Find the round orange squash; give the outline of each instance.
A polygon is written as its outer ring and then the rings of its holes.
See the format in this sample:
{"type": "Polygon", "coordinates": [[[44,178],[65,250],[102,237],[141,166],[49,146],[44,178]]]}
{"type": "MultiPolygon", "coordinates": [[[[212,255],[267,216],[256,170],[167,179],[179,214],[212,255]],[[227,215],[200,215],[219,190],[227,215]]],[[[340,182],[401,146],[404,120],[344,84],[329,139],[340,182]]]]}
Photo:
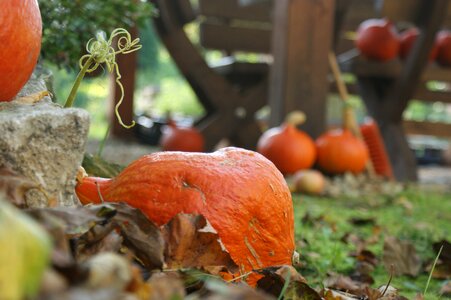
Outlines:
{"type": "Polygon", "coordinates": [[[294,250],[294,219],[291,195],[282,175],[271,162],[258,153],[238,148],[229,147],[210,153],[160,152],[144,156],[130,164],[116,178],[108,179],[85,177],[77,184],[76,192],[82,204],[93,203],[100,203],[99,190],[104,201],[117,202],[122,201],[142,210],[152,221],[161,226],[179,213],[203,214],[215,229],[234,262],[239,266],[241,273],[273,265],[290,264],[294,250]]]}
{"type": "Polygon", "coordinates": [[[203,152],[205,143],[202,135],[196,128],[192,127],[178,127],[174,121],[170,120],[165,128],[164,128],[160,143],[163,151],[173,151],[196,152],[203,152]]]}
{"type": "Polygon", "coordinates": [[[281,126],[272,128],[265,132],[260,138],[257,145],[257,151],[273,162],[280,171],[284,174],[291,174],[299,170],[310,168],[314,163],[316,156],[316,151],[314,142],[308,135],[291,124],[286,123],[281,126]]]}
{"type": "Polygon", "coordinates": [[[356,46],[360,51],[362,55],[371,60],[382,61],[387,61],[395,58],[398,54],[400,45],[398,35],[394,26],[388,19],[368,19],[360,24],[357,31],[357,37],[355,42],[356,46]]]}
{"type": "Polygon", "coordinates": [[[339,174],[347,172],[358,173],[362,172],[364,170],[369,158],[369,155],[367,147],[364,142],[355,137],[350,130],[341,128],[328,131],[316,139],[317,153],[318,153],[317,162],[318,166],[325,172],[331,174],[339,174]]]}
{"type": "Polygon", "coordinates": [[[41,45],[42,22],[37,0],[2,0],[0,3],[0,40],[2,44],[0,48],[0,101],[9,101],[13,99],[29,79],[38,59],[41,45]]]}

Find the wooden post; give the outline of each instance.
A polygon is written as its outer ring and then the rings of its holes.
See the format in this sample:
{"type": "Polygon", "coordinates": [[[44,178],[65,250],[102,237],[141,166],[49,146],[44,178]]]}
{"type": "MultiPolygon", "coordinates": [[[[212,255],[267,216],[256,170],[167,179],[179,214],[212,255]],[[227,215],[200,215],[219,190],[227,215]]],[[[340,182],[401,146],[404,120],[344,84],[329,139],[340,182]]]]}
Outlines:
{"type": "MultiPolygon", "coordinates": [[[[137,60],[137,51],[126,54],[119,54],[116,59],[122,78],[120,80],[124,88],[124,98],[122,103],[119,108],[119,113],[123,121],[126,125],[130,125],[132,123],[134,115],[133,105],[137,60]]],[[[132,130],[134,129],[126,129],[119,124],[114,109],[121,96],[121,90],[115,81],[116,77],[115,73],[110,75],[111,93],[110,92],[111,104],[110,112],[111,131],[112,135],[125,139],[133,137],[132,130]]],[[[132,28],[128,31],[132,34],[132,40],[138,36],[138,32],[136,28],[132,28]]]]}
{"type": "Polygon", "coordinates": [[[301,127],[315,138],[326,129],[326,99],[328,91],[327,75],[328,71],[328,54],[331,47],[333,31],[335,0],[275,0],[274,25],[272,39],[272,51],[274,58],[270,79],[269,105],[271,109],[271,117],[270,122],[271,126],[279,125],[284,119],[287,113],[294,110],[302,110],[307,116],[307,122],[301,127]]]}

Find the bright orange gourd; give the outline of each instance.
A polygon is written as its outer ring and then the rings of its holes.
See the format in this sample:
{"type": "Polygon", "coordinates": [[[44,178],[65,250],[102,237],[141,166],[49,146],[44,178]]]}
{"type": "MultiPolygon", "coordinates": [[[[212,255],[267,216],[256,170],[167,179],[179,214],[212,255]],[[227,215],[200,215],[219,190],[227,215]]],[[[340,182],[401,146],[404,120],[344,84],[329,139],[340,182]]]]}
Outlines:
{"type": "Polygon", "coordinates": [[[284,174],[291,174],[302,169],[308,169],[313,165],[316,158],[316,151],[314,141],[307,134],[302,131],[297,129],[291,122],[286,122],[279,127],[275,127],[268,130],[261,136],[257,144],[257,151],[273,162],[280,171],[284,174]]]}
{"type": "Polygon", "coordinates": [[[399,40],[395,28],[391,22],[385,19],[370,19],[361,23],[357,31],[356,47],[359,49],[363,56],[371,60],[386,61],[397,57],[399,49],[399,40]]]}
{"type": "Polygon", "coordinates": [[[174,121],[170,120],[167,127],[164,128],[160,143],[163,151],[173,151],[196,152],[203,152],[205,143],[202,135],[196,128],[190,127],[178,127],[174,121]]]}
{"type": "Polygon", "coordinates": [[[1,43],[0,52],[0,101],[9,101],[13,99],[28,80],[37,62],[39,56],[41,44],[42,22],[37,0],[2,0],[0,3],[0,39],[1,43]]]}
{"type": "Polygon", "coordinates": [[[364,142],[355,137],[349,129],[335,129],[327,132],[322,135],[316,140],[317,152],[318,156],[317,161],[318,166],[325,172],[331,174],[339,174],[347,172],[359,173],[364,170],[369,158],[368,150],[364,142]]]}
{"type": "Polygon", "coordinates": [[[258,153],[242,149],[229,147],[212,153],[161,152],[144,156],[126,167],[116,178],[108,179],[85,177],[77,184],[76,192],[82,204],[93,203],[100,203],[99,192],[105,201],[116,202],[122,201],[142,210],[156,224],[163,225],[178,213],[203,214],[215,229],[234,262],[239,266],[242,273],[255,269],[273,265],[290,264],[294,248],[294,221],[291,195],[282,175],[271,162],[258,153]]]}

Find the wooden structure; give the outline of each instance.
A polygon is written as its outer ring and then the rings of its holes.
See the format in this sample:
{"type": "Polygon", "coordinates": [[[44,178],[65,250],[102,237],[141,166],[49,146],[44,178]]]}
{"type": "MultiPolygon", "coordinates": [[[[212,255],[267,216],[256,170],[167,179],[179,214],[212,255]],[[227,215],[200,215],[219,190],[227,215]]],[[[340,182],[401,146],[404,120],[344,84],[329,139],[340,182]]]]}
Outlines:
{"type": "MultiPolygon", "coordinates": [[[[235,79],[241,78],[240,74],[243,70],[239,64],[226,64],[216,70],[210,67],[199,50],[186,35],[183,26],[196,18],[189,1],[173,1],[159,0],[154,2],[159,11],[159,15],[155,20],[156,28],[163,42],[182,73],[187,79],[206,111],[206,116],[197,122],[197,126],[202,132],[206,140],[206,149],[211,149],[223,138],[228,138],[234,145],[253,149],[260,134],[259,128],[254,117],[255,112],[266,104],[267,84],[267,72],[246,69],[248,80],[243,81],[235,79]]],[[[210,33],[201,31],[201,38],[210,33]]],[[[221,36],[216,36],[219,41],[221,36]]]]}
{"type": "Polygon", "coordinates": [[[444,24],[451,24],[451,14],[446,0],[314,0],[198,0],[198,7],[193,9],[190,0],[151,0],[159,10],[159,15],[154,20],[159,35],[179,68],[190,84],[208,114],[197,123],[207,140],[207,146],[210,150],[220,139],[227,138],[235,145],[252,149],[261,132],[255,121],[254,113],[267,104],[271,109],[270,125],[279,125],[287,112],[297,109],[305,111],[310,118],[303,128],[314,137],[325,130],[325,103],[330,84],[327,80],[328,71],[327,54],[331,46],[338,53],[342,70],[354,74],[357,78],[357,83],[349,86],[350,91],[358,92],[365,101],[369,113],[378,122],[387,147],[396,177],[402,180],[412,180],[416,178],[416,166],[405,137],[405,128],[409,132],[442,135],[448,135],[448,125],[411,122],[403,122],[402,113],[411,98],[432,101],[451,102],[448,93],[429,91],[425,83],[431,80],[451,81],[451,72],[434,65],[427,65],[427,55],[436,31],[444,24]],[[421,33],[408,60],[404,63],[396,60],[385,63],[376,63],[360,58],[354,48],[353,42],[346,38],[346,31],[355,30],[364,19],[386,16],[395,21],[411,22],[420,28],[421,33]],[[250,63],[237,60],[235,53],[246,52],[270,54],[269,64],[265,62],[250,63]],[[216,49],[222,51],[225,58],[219,65],[211,66],[206,62],[202,49],[216,49]],[[194,21],[199,22],[200,34],[200,48],[189,39],[184,30],[185,25],[194,21]]]}
{"type": "MultiPolygon", "coordinates": [[[[433,92],[427,90],[426,85],[427,80],[451,80],[451,72],[442,70],[436,66],[428,65],[428,57],[434,41],[436,32],[441,28],[449,16],[447,0],[417,1],[397,0],[395,1],[381,1],[380,16],[384,16],[395,22],[400,21],[413,23],[419,28],[420,34],[407,60],[403,63],[398,60],[390,61],[386,63],[372,62],[355,55],[343,54],[342,66],[345,70],[356,75],[359,92],[366,105],[368,113],[375,119],[379,127],[387,148],[396,178],[403,180],[416,180],[416,161],[406,139],[405,127],[412,129],[419,128],[419,124],[415,122],[403,122],[403,113],[409,101],[414,98],[437,101],[433,92]]],[[[358,20],[359,23],[368,17],[367,15],[364,19],[358,20]]]]}

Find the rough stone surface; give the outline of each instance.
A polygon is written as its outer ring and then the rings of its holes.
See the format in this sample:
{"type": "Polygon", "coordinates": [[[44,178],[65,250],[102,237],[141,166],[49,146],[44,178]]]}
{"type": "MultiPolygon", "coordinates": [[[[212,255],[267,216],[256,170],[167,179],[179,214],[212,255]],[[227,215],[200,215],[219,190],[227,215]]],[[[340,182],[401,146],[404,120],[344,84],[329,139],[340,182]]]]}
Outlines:
{"type": "MultiPolygon", "coordinates": [[[[75,108],[65,109],[51,102],[51,98],[47,97],[38,103],[33,105],[19,104],[14,101],[0,103],[0,166],[6,166],[40,184],[47,192],[51,198],[56,199],[59,205],[71,206],[79,202],[74,195],[75,176],[83,158],[89,125],[89,115],[85,110],[75,108]]],[[[19,97],[46,90],[45,85],[41,78],[33,77],[19,94],[19,97]]],[[[45,206],[48,202],[46,197],[40,192],[36,190],[30,190],[26,195],[27,204],[32,207],[45,206]]]]}

